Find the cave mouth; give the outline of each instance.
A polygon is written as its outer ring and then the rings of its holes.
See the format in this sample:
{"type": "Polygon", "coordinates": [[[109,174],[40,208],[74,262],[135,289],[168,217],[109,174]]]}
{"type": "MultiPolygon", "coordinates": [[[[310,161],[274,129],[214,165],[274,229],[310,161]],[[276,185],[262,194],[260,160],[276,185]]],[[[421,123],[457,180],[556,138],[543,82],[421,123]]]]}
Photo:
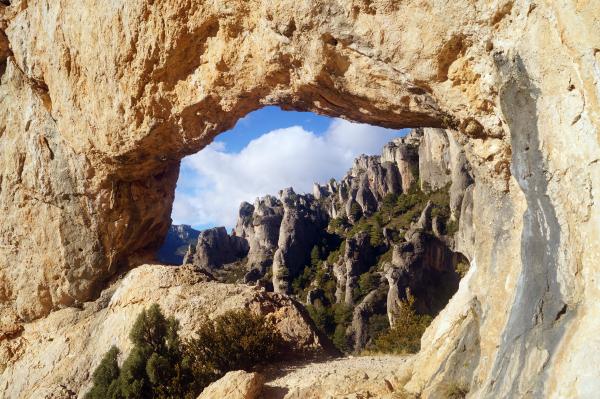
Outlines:
{"type": "Polygon", "coordinates": [[[416,352],[419,348],[421,335],[428,324],[448,303],[469,267],[468,259],[455,248],[454,238],[458,232],[464,193],[472,182],[466,159],[450,158],[452,134],[442,129],[393,130],[300,112],[286,112],[274,107],[266,107],[245,117],[230,131],[224,133],[205,149],[183,161],[173,212],[173,224],[159,254],[162,262],[175,265],[193,265],[212,280],[263,286],[267,291],[289,294],[305,305],[315,324],[343,353],[358,353],[365,350],[388,352],[416,352]],[[411,329],[411,338],[399,337],[398,327],[411,329]]]}

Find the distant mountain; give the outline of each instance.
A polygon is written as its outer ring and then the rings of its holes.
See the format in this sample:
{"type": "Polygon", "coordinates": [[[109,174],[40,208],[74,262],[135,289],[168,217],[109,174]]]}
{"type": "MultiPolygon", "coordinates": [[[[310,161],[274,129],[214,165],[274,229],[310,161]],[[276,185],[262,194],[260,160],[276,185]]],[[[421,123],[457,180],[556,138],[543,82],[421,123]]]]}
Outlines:
{"type": "Polygon", "coordinates": [[[187,225],[171,225],[164,242],[157,255],[159,261],[164,264],[181,265],[183,261],[183,258],[189,246],[189,245],[196,246],[197,240],[200,232],[187,225]]]}

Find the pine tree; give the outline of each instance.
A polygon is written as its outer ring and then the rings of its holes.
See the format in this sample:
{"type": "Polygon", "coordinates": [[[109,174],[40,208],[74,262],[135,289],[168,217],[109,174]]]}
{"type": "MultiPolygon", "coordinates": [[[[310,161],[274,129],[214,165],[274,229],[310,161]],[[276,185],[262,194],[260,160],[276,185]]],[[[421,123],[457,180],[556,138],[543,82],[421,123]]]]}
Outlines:
{"type": "Polygon", "coordinates": [[[117,387],[117,383],[120,373],[117,359],[119,352],[118,347],[112,346],[108,352],[104,356],[101,362],[93,374],[93,387],[85,396],[86,399],[99,399],[116,398],[117,387]]]}

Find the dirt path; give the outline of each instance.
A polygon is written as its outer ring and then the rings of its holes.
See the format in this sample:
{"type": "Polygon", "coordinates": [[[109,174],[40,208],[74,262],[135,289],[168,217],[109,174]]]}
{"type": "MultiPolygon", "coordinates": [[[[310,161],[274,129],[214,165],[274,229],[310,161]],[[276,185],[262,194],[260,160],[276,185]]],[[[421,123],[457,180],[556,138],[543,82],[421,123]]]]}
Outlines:
{"type": "Polygon", "coordinates": [[[349,357],[321,362],[294,365],[267,371],[267,382],[264,388],[262,398],[267,399],[304,399],[317,398],[321,399],[332,398],[410,398],[403,391],[402,387],[410,377],[411,369],[411,356],[380,356],[349,357]]]}

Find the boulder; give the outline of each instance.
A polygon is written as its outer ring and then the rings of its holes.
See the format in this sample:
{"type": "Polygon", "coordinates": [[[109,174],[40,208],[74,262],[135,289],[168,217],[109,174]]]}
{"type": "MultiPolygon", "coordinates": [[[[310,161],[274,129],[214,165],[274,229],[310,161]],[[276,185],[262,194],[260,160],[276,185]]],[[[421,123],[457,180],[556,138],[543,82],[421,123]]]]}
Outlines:
{"type": "Polygon", "coordinates": [[[265,380],[264,376],[255,372],[251,372],[239,371],[231,371],[218,380],[212,383],[204,389],[197,399],[257,399],[261,393],[265,380]]]}
{"type": "Polygon", "coordinates": [[[312,322],[304,310],[289,298],[244,285],[223,284],[209,281],[192,267],[179,267],[152,265],[144,265],[133,270],[105,290],[99,299],[84,304],[78,308],[72,307],[53,312],[50,316],[27,324],[10,337],[0,338],[0,363],[3,367],[0,388],[0,398],[45,398],[48,392],[75,392],[80,399],[90,387],[91,375],[111,345],[116,345],[121,351],[123,356],[127,356],[131,348],[129,333],[139,313],[153,303],[159,304],[165,316],[174,316],[181,323],[181,337],[190,337],[207,318],[213,318],[230,310],[247,309],[272,319],[282,336],[291,357],[300,357],[333,352],[329,345],[314,328],[312,322]]]}

